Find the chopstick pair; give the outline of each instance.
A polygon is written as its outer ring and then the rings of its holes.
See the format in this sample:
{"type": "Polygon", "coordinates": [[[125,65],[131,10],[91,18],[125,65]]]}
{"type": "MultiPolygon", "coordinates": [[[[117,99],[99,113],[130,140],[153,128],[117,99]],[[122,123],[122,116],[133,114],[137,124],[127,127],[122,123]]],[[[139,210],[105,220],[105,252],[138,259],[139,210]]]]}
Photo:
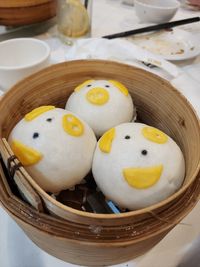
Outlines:
{"type": "Polygon", "coordinates": [[[153,31],[165,29],[172,28],[178,26],[192,23],[200,21],[200,17],[194,17],[192,18],[191,18],[175,21],[170,22],[166,23],[159,24],[146,27],[133,30],[122,32],[114,34],[104,36],[101,38],[112,39],[123,37],[126,37],[137,34],[145,33],[153,31]]]}

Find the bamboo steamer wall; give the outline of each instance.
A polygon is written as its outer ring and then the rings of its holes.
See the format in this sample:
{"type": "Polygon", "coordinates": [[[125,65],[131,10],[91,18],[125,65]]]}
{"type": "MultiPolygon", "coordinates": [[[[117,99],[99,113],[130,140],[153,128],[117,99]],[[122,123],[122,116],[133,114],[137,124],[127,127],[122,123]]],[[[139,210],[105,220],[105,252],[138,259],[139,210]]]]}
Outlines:
{"type": "Polygon", "coordinates": [[[15,26],[17,26],[38,23],[47,20],[55,16],[56,14],[56,0],[4,0],[0,0],[0,25],[15,26]]]}
{"type": "Polygon", "coordinates": [[[51,254],[66,261],[87,266],[99,266],[119,263],[142,254],[151,248],[161,239],[178,223],[187,215],[197,202],[200,190],[199,176],[200,162],[200,128],[198,119],[190,105],[168,82],[154,75],[140,69],[117,63],[105,61],[75,61],[71,62],[58,64],[41,71],[16,84],[0,101],[0,137],[7,138],[14,125],[30,110],[41,105],[53,104],[60,107],[64,107],[66,100],[75,87],[80,83],[88,79],[117,79],[128,87],[137,108],[139,119],[145,123],[158,127],[175,139],[182,149],[186,162],[186,176],[184,184],[178,192],[164,201],[145,209],[124,213],[117,215],[95,214],[79,211],[63,205],[53,199],[42,190],[24,170],[20,168],[22,172],[32,187],[39,193],[50,212],[57,214],[60,218],[38,212],[23,202],[12,197],[7,189],[6,180],[2,178],[4,173],[0,171],[0,199],[3,206],[13,217],[31,239],[39,246],[51,254]]]}
{"type": "Polygon", "coordinates": [[[90,266],[103,266],[117,264],[120,262],[124,262],[132,258],[139,256],[150,249],[160,241],[163,237],[170,230],[160,233],[153,237],[149,237],[144,240],[140,240],[136,242],[119,242],[115,244],[111,243],[100,243],[82,242],[74,240],[68,240],[65,238],[58,238],[54,237],[53,240],[51,235],[49,235],[42,231],[39,232],[40,237],[38,239],[38,230],[34,231],[30,226],[23,223],[16,219],[16,222],[21,225],[25,232],[32,240],[36,244],[44,249],[47,253],[52,254],[57,257],[65,261],[71,262],[76,264],[90,266]],[[53,243],[56,249],[52,251],[52,247],[48,245],[53,243]],[[63,256],[63,250],[68,251],[63,256]],[[76,256],[73,254],[76,250],[76,256]],[[29,235],[31,230],[31,236],[29,235]]]}

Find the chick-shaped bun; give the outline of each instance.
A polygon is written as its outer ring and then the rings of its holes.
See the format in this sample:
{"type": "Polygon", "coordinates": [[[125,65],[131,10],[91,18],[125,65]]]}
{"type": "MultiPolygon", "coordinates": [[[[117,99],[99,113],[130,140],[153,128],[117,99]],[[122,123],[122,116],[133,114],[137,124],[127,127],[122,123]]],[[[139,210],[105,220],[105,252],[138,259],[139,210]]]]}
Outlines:
{"type": "Polygon", "coordinates": [[[80,182],[90,170],[92,165],[92,159],[96,144],[96,138],[91,128],[82,120],[72,113],[66,110],[52,106],[41,106],[28,113],[13,129],[9,137],[9,143],[15,155],[16,155],[28,172],[39,185],[46,191],[56,193],[69,188],[80,182]]]}
{"type": "Polygon", "coordinates": [[[141,123],[124,123],[107,131],[99,140],[94,155],[92,171],[95,180],[98,186],[107,198],[113,201],[120,207],[132,210],[143,208],[159,202],[167,198],[179,189],[183,182],[185,171],[185,164],[183,155],[179,147],[168,135],[157,129],[141,123]]]}
{"type": "Polygon", "coordinates": [[[66,109],[73,112],[78,115],[86,121],[94,131],[97,136],[101,136],[105,132],[111,128],[122,123],[126,122],[130,122],[135,115],[135,110],[132,99],[126,87],[121,83],[117,81],[113,80],[87,80],[76,88],[69,98],[66,104],[66,109]]]}

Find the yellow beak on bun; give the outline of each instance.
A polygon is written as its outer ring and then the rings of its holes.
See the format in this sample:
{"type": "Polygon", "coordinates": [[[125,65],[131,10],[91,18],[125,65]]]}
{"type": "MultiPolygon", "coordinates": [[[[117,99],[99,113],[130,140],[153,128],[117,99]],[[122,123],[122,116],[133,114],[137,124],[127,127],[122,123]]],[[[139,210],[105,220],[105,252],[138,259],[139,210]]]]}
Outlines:
{"type": "Polygon", "coordinates": [[[123,174],[126,181],[127,181],[129,185],[137,189],[145,189],[150,187],[157,183],[161,176],[163,169],[163,165],[159,165],[159,166],[150,167],[142,168],[127,168],[123,170],[123,174]]]}
{"type": "Polygon", "coordinates": [[[27,146],[20,142],[16,140],[13,140],[12,144],[11,142],[11,147],[14,153],[22,164],[25,166],[29,166],[37,163],[41,160],[43,156],[42,155],[40,152],[32,148],[27,146]]]}

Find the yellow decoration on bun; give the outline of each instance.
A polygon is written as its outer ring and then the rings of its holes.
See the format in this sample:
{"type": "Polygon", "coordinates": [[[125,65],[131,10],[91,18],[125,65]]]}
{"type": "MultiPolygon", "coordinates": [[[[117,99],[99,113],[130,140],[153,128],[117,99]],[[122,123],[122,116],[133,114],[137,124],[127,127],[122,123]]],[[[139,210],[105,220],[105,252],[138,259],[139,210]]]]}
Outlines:
{"type": "Polygon", "coordinates": [[[152,186],[157,183],[161,176],[163,169],[163,165],[158,165],[158,166],[142,168],[128,168],[123,170],[123,174],[125,179],[128,183],[131,186],[137,189],[146,189],[152,186]]]}
{"type": "Polygon", "coordinates": [[[64,131],[68,133],[70,135],[75,137],[79,137],[79,136],[83,135],[84,131],[84,126],[80,120],[78,118],[71,114],[67,114],[63,116],[62,123],[64,131]]]}
{"type": "Polygon", "coordinates": [[[55,109],[55,106],[50,106],[50,105],[48,106],[43,106],[36,108],[27,114],[25,115],[24,119],[27,121],[31,121],[42,114],[50,110],[55,109]]]}
{"type": "Polygon", "coordinates": [[[145,127],[142,129],[142,133],[143,135],[146,139],[155,143],[162,144],[166,143],[168,140],[168,136],[166,134],[159,130],[153,127],[145,127]]]}
{"type": "Polygon", "coordinates": [[[103,105],[109,101],[109,95],[108,91],[104,89],[99,87],[96,87],[88,91],[87,95],[86,93],[86,98],[91,104],[98,105],[103,105]]]}
{"type": "Polygon", "coordinates": [[[115,80],[109,80],[110,84],[111,83],[118,88],[121,92],[123,94],[126,96],[128,96],[129,93],[127,88],[121,83],[115,80]]]}
{"type": "Polygon", "coordinates": [[[101,151],[105,153],[109,153],[111,151],[112,143],[112,142],[115,137],[115,128],[113,128],[109,130],[100,138],[99,143],[99,147],[101,151]]]}
{"type": "Polygon", "coordinates": [[[16,140],[15,140],[11,143],[11,147],[13,151],[13,152],[17,157],[21,163],[25,166],[29,166],[37,163],[41,160],[43,156],[42,155],[40,152],[32,148],[27,146],[20,142],[16,140]]]}
{"type": "Polygon", "coordinates": [[[95,80],[90,79],[92,80],[88,80],[77,86],[74,90],[75,92],[79,92],[83,87],[89,84],[95,80]]]}

